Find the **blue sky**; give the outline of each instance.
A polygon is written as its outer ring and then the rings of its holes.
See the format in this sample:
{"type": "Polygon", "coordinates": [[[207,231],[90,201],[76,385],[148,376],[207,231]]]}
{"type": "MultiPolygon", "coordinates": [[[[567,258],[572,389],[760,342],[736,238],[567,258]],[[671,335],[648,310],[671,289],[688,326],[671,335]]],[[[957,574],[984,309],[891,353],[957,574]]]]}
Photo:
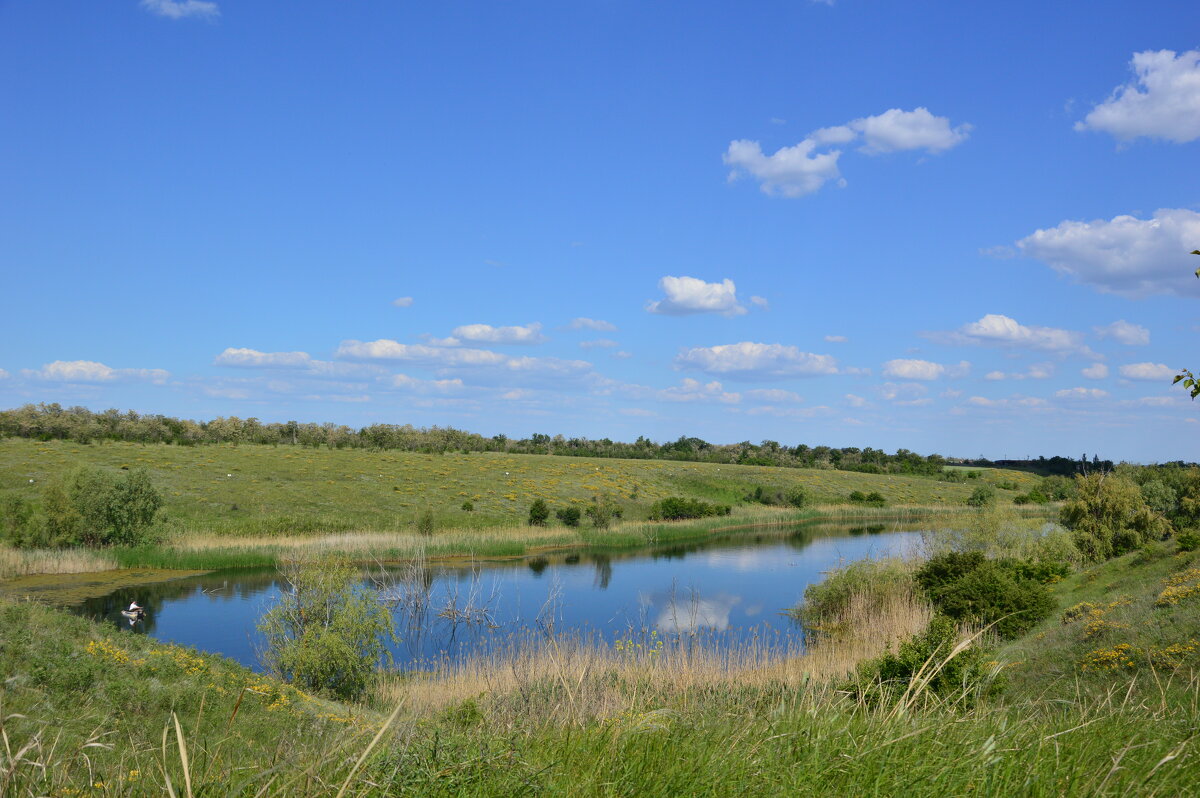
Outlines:
{"type": "Polygon", "coordinates": [[[1182,366],[1200,367],[1196,344],[1200,221],[1200,17],[1193,2],[884,3],[858,0],[740,3],[473,3],[0,0],[0,263],[4,276],[0,407],[47,401],[187,416],[451,425],[488,433],[774,441],[997,457],[1086,453],[1137,461],[1195,459],[1198,409],[1169,379],[1182,366]]]}

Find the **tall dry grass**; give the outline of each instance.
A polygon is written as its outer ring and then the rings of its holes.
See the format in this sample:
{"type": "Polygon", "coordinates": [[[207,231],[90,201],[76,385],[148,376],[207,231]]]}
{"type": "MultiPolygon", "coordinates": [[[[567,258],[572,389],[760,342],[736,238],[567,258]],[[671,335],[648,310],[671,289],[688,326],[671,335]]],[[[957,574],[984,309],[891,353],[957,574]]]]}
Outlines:
{"type": "Polygon", "coordinates": [[[746,693],[769,694],[800,689],[829,691],[833,682],[850,674],[860,663],[883,653],[927,626],[933,611],[926,601],[910,592],[898,592],[881,601],[878,595],[852,597],[839,633],[813,636],[806,650],[797,645],[782,648],[771,638],[758,638],[737,645],[686,635],[667,641],[651,630],[609,643],[602,640],[550,634],[516,640],[511,645],[460,661],[448,662],[423,673],[384,677],[376,689],[375,700],[384,705],[404,702],[410,714],[429,717],[469,702],[482,702],[492,721],[515,723],[532,715],[580,724],[617,717],[667,704],[684,709],[716,697],[746,693]]]}
{"type": "Polygon", "coordinates": [[[5,579],[36,574],[69,574],[93,572],[114,569],[118,567],[117,561],[107,553],[84,549],[49,550],[35,549],[15,549],[0,543],[0,579],[5,579]]]}

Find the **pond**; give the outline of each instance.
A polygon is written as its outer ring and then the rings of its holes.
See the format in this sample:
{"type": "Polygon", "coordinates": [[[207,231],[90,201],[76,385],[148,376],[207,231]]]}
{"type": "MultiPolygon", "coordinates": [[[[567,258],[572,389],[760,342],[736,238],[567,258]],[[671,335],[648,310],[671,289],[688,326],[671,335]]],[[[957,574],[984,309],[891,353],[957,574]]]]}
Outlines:
{"type": "MultiPolygon", "coordinates": [[[[383,596],[395,615],[401,641],[392,651],[399,668],[422,668],[439,661],[467,657],[530,634],[569,633],[597,636],[607,641],[655,632],[664,637],[701,635],[723,645],[753,640],[789,650],[799,647],[803,631],[786,610],[799,603],[806,588],[831,568],[857,559],[906,553],[920,543],[919,527],[875,524],[871,526],[804,525],[789,529],[741,533],[689,543],[615,552],[589,551],[496,562],[427,562],[374,570],[363,577],[366,584],[383,584],[383,596]]],[[[77,613],[111,623],[125,631],[225,655],[256,669],[261,642],[256,621],[276,602],[284,585],[277,571],[237,569],[136,586],[124,586],[104,596],[83,601],[72,608],[77,613]],[[119,612],[133,600],[147,608],[147,618],[132,625],[119,612]]]]}

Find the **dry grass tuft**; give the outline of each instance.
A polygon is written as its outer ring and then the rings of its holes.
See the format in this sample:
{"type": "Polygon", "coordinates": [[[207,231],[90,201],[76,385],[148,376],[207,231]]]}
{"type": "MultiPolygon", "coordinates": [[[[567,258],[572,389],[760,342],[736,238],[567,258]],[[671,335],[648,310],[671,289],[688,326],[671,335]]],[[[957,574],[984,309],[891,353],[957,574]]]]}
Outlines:
{"type": "Polygon", "coordinates": [[[119,566],[115,559],[104,553],[86,549],[44,550],[39,549],[19,550],[0,543],[0,579],[5,579],[34,574],[69,574],[94,572],[115,569],[119,566]]]}

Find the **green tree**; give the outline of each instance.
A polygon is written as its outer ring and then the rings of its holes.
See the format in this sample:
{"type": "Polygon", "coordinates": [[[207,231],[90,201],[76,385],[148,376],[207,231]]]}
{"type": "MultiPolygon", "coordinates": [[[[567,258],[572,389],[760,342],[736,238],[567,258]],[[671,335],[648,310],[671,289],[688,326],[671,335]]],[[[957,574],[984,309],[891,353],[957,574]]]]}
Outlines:
{"type": "Polygon", "coordinates": [[[545,501],[539,498],[533,501],[529,509],[528,524],[532,526],[544,526],[549,518],[550,512],[549,508],[545,501]]]}
{"type": "Polygon", "coordinates": [[[363,695],[380,664],[392,662],[385,641],[397,641],[393,618],[373,590],[365,589],[352,566],[344,559],[289,564],[281,572],[286,584],[277,604],[262,617],[258,625],[267,642],[261,659],[269,671],[310,691],[341,699],[354,699],[363,695]]]}
{"type": "Polygon", "coordinates": [[[1060,522],[1072,531],[1075,544],[1086,559],[1098,561],[1117,556],[1137,548],[1147,541],[1163,539],[1171,530],[1171,525],[1165,518],[1148,507],[1138,486],[1128,478],[1114,474],[1095,473],[1076,477],[1076,496],[1064,504],[1060,512],[1060,522]]]}

